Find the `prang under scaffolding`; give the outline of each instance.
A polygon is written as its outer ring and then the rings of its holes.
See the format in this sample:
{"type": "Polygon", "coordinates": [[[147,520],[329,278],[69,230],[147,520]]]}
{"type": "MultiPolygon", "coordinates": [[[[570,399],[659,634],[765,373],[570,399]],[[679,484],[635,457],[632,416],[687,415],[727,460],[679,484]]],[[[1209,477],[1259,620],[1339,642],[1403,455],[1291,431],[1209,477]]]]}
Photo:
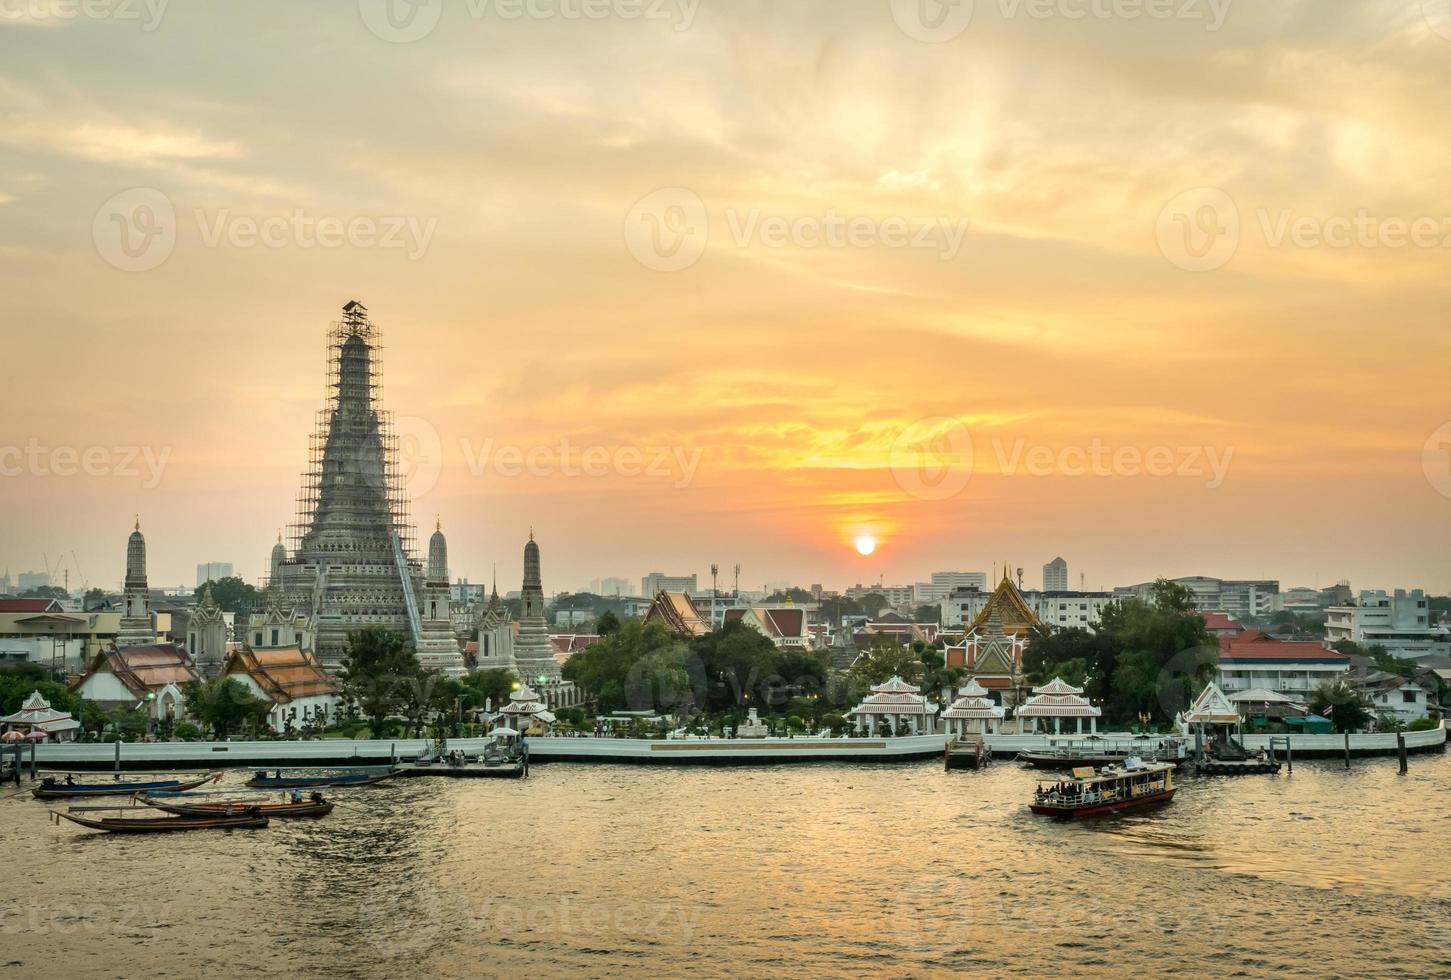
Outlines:
{"type": "Polygon", "coordinates": [[[336,669],[346,652],[348,633],[375,624],[398,632],[417,642],[420,634],[417,604],[423,582],[423,567],[414,558],[415,542],[391,415],[381,409],[382,385],[380,331],[369,321],[366,308],[355,300],[343,307],[343,319],[331,325],[328,340],[326,407],[319,412],[290,534],[290,557],[282,566],[282,591],[299,612],[310,612],[316,627],[316,653],[325,666],[336,669]]]}

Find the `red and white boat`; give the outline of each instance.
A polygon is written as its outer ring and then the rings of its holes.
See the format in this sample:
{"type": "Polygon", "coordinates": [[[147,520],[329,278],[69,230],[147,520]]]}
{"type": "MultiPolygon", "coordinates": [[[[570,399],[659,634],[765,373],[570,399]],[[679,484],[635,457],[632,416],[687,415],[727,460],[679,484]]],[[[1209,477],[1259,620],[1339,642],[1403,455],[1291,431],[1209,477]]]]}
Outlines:
{"type": "Polygon", "coordinates": [[[1145,762],[1129,757],[1121,764],[1096,770],[1091,767],[1074,768],[1072,778],[1047,785],[1039,784],[1030,808],[1034,814],[1066,818],[1091,816],[1135,808],[1165,804],[1171,801],[1176,790],[1173,780],[1175,765],[1163,762],[1145,762]]]}

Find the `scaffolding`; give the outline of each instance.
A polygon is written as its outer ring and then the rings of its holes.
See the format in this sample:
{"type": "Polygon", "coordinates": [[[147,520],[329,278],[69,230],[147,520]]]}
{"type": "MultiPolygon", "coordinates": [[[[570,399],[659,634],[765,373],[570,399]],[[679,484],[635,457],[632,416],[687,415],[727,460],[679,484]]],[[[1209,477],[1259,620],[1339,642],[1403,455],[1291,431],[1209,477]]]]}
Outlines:
{"type": "Polygon", "coordinates": [[[343,318],[330,324],[325,365],[325,407],[316,413],[308,460],[297,499],[295,520],[288,532],[292,564],[302,563],[336,547],[321,540],[325,531],[343,531],[370,544],[362,554],[336,556],[341,560],[394,561],[394,535],[409,569],[421,569],[416,541],[392,414],[382,409],[383,388],[381,331],[369,320],[366,308],[355,300],[343,308],[343,318]]]}

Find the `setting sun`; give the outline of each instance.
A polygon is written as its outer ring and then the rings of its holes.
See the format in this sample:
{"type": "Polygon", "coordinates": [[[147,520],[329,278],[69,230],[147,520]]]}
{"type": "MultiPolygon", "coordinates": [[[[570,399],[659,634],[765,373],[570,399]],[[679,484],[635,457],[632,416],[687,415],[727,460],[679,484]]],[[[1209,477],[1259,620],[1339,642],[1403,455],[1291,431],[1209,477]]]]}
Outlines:
{"type": "Polygon", "coordinates": [[[876,549],[877,543],[875,537],[868,535],[860,535],[855,540],[855,545],[856,549],[860,555],[865,556],[873,554],[876,549]]]}

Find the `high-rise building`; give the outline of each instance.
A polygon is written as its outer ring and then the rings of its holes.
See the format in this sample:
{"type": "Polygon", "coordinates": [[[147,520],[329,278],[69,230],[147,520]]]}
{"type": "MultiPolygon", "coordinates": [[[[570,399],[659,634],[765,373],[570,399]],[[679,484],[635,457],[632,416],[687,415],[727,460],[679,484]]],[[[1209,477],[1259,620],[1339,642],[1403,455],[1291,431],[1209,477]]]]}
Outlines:
{"type": "Polygon", "coordinates": [[[219,581],[224,578],[228,578],[234,576],[234,564],[225,562],[209,562],[196,565],[196,584],[199,588],[210,582],[219,581]]]}
{"type": "Polygon", "coordinates": [[[958,589],[967,589],[974,588],[985,591],[987,584],[987,573],[976,572],[940,571],[932,573],[930,583],[916,583],[915,601],[920,604],[938,603],[958,589]]]}
{"type": "Polygon", "coordinates": [[[1057,557],[1043,566],[1043,592],[1063,592],[1068,590],[1068,563],[1061,557],[1057,557]]]}
{"type": "Polygon", "coordinates": [[[380,334],[363,305],[353,300],[344,307],[342,320],[331,325],[325,407],[319,412],[292,532],[295,547],[277,571],[287,600],[298,610],[311,610],[318,659],[329,669],[337,668],[346,654],[349,633],[368,626],[380,626],[406,635],[423,654],[423,625],[419,610],[425,589],[425,570],[413,553],[414,528],[411,524],[390,414],[381,408],[380,334]]]}
{"type": "Polygon", "coordinates": [[[660,572],[651,572],[642,578],[642,596],[648,600],[662,591],[671,592],[683,592],[694,595],[698,590],[697,585],[697,576],[693,574],[688,576],[670,576],[660,572]]]}
{"type": "Polygon", "coordinates": [[[38,588],[44,588],[50,585],[50,575],[46,572],[38,572],[31,571],[19,573],[16,588],[21,593],[38,588]]]}
{"type": "Polygon", "coordinates": [[[1444,628],[1432,626],[1428,598],[1424,591],[1398,589],[1391,593],[1381,590],[1362,590],[1354,602],[1330,607],[1327,611],[1325,639],[1329,644],[1345,639],[1366,647],[1379,645],[1394,657],[1413,659],[1431,656],[1444,656],[1451,652],[1451,637],[1444,628]]]}

